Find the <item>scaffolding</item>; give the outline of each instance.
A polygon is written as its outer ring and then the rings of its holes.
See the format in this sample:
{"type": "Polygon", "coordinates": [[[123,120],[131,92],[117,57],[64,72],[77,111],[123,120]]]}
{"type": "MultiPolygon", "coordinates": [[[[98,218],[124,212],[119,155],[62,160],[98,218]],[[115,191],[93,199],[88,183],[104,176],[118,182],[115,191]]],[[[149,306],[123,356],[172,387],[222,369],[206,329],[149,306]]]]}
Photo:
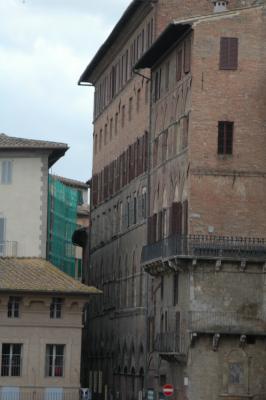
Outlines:
{"type": "Polygon", "coordinates": [[[48,209],[48,229],[47,252],[47,258],[50,261],[61,270],[74,278],[76,277],[76,266],[75,247],[72,243],[72,234],[77,228],[77,209],[79,197],[78,190],[65,185],[53,176],[49,175],[48,209]]]}

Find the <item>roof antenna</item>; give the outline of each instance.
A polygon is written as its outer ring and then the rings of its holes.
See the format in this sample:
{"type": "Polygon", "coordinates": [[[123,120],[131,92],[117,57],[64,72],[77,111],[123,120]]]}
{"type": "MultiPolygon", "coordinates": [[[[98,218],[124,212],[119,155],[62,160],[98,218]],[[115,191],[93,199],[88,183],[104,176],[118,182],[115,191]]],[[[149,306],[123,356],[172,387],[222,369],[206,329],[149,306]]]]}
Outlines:
{"type": "Polygon", "coordinates": [[[229,2],[229,0],[211,0],[214,6],[214,11],[215,13],[220,12],[227,11],[227,6],[229,2]]]}

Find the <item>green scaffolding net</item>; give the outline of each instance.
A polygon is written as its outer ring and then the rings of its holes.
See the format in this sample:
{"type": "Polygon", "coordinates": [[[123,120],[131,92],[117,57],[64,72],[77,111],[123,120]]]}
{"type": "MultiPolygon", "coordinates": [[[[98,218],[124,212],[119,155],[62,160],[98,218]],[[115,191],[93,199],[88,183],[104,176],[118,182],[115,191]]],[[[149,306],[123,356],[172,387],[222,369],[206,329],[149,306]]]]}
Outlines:
{"type": "Polygon", "coordinates": [[[50,175],[49,180],[48,209],[48,247],[47,256],[49,261],[50,261],[61,270],[74,278],[77,277],[76,256],[76,249],[72,242],[72,233],[78,228],[77,221],[77,209],[79,197],[78,190],[65,185],[54,177],[50,175]]]}

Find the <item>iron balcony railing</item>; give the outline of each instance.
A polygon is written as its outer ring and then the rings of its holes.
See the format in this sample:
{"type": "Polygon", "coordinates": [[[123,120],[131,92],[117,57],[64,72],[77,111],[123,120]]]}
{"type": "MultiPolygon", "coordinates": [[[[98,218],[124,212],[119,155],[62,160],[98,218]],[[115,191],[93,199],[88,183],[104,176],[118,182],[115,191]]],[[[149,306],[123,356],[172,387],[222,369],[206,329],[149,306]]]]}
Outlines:
{"type": "Polygon", "coordinates": [[[18,246],[17,242],[13,241],[0,241],[0,257],[16,257],[17,255],[17,250],[18,246]]]}
{"type": "Polygon", "coordinates": [[[174,332],[163,332],[157,334],[155,339],[154,346],[154,350],[160,353],[178,353],[176,354],[182,353],[182,348],[181,343],[180,336],[178,333],[174,332]]]}
{"type": "Polygon", "coordinates": [[[209,333],[241,334],[257,334],[266,335],[266,313],[258,313],[250,314],[252,313],[229,312],[196,311],[190,311],[188,318],[188,328],[190,332],[209,333]]]}
{"type": "Polygon", "coordinates": [[[249,259],[255,259],[266,260],[266,239],[262,238],[233,237],[225,236],[199,235],[193,235],[183,236],[173,235],[153,244],[149,244],[143,247],[141,260],[144,265],[159,259],[168,259],[172,257],[185,257],[208,258],[249,259]]]}

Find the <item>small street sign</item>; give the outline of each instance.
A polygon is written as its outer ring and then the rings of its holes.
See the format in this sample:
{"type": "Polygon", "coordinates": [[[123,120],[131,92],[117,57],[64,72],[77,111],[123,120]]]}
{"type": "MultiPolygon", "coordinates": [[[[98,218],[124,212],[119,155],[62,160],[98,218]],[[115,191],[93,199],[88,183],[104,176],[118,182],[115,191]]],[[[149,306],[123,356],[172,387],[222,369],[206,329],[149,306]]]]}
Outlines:
{"type": "Polygon", "coordinates": [[[172,384],[165,384],[163,387],[163,391],[164,395],[168,397],[172,396],[174,392],[174,388],[172,384]]]}

